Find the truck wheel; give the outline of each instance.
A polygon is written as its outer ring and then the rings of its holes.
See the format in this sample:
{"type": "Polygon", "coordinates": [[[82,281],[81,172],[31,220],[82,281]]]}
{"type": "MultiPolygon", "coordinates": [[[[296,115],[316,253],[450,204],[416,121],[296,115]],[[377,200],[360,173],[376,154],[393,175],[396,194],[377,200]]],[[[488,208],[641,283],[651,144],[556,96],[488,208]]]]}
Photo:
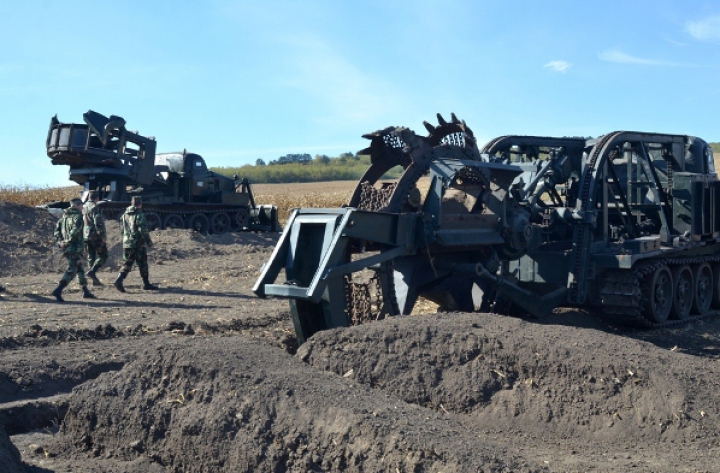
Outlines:
{"type": "Polygon", "coordinates": [[[712,267],[713,277],[713,285],[712,308],[715,309],[720,309],[720,263],[714,263],[712,267]]]}
{"type": "Polygon", "coordinates": [[[226,232],[230,230],[230,217],[225,213],[218,213],[213,215],[210,221],[211,229],[213,234],[218,234],[226,232]]]}
{"type": "Polygon", "coordinates": [[[651,322],[658,323],[663,323],[667,320],[671,310],[673,302],[673,282],[672,275],[668,267],[663,265],[650,275],[643,280],[642,293],[646,302],[643,308],[642,315],[651,322]]]}
{"type": "Polygon", "coordinates": [[[693,274],[689,265],[681,265],[676,267],[672,270],[674,290],[672,313],[674,319],[683,320],[688,318],[693,304],[694,288],[693,274]]]}
{"type": "Polygon", "coordinates": [[[181,229],[185,228],[184,222],[181,216],[177,214],[171,214],[166,216],[163,224],[164,228],[171,229],[181,229]]]}
{"type": "Polygon", "coordinates": [[[240,231],[248,227],[250,218],[249,213],[247,209],[241,208],[237,212],[234,216],[232,224],[233,224],[233,230],[240,231]]]}
{"type": "Polygon", "coordinates": [[[705,315],[709,312],[713,296],[713,271],[708,263],[703,263],[693,267],[694,273],[695,286],[694,295],[693,312],[701,315],[705,315]]]}
{"type": "Polygon", "coordinates": [[[149,231],[153,231],[161,228],[161,223],[162,225],[161,219],[159,214],[155,212],[149,212],[145,214],[147,226],[149,231]]]}
{"type": "Polygon", "coordinates": [[[209,224],[208,219],[205,215],[200,213],[196,213],[191,216],[188,223],[190,229],[200,233],[207,233],[209,228],[209,224]]]}

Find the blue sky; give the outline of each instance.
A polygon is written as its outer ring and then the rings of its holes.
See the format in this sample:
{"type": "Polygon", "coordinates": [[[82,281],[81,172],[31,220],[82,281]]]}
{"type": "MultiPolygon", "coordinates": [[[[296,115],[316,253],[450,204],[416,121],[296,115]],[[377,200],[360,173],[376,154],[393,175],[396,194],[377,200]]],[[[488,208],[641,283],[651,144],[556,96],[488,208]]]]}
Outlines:
{"type": "Polygon", "coordinates": [[[483,0],[403,1],[383,0],[231,1],[227,0],[163,1],[134,1],[26,0],[0,3],[0,185],[68,186],[66,166],[52,166],[45,150],[47,126],[55,113],[62,122],[82,123],[82,114],[88,110],[125,117],[128,129],[156,138],[159,152],[186,150],[202,154],[210,166],[235,166],[297,153],[336,155],[361,150],[367,143],[361,135],[393,124],[424,132],[422,121],[454,112],[472,128],[481,144],[498,135],[515,134],[595,136],[621,129],[697,135],[709,141],[720,141],[717,116],[720,105],[720,1],[489,1],[483,0]]]}

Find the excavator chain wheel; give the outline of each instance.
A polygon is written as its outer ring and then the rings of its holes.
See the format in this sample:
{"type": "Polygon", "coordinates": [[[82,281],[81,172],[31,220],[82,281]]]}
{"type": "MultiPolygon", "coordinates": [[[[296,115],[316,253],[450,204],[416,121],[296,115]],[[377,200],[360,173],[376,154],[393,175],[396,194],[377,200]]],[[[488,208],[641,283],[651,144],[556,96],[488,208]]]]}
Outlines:
{"type": "MultiPolygon", "coordinates": [[[[430,166],[435,156],[433,150],[438,147],[447,147],[447,151],[465,159],[479,159],[479,153],[472,130],[453,114],[449,123],[438,113],[438,126],[423,122],[429,135],[422,137],[408,129],[391,127],[363,136],[371,141],[370,147],[358,154],[370,154],[372,164],[358,184],[349,203],[351,207],[373,212],[385,212],[396,213],[417,211],[422,201],[422,193],[418,187],[419,180],[429,173],[430,166]],[[400,177],[389,182],[382,180],[383,175],[395,167],[403,168],[400,177]]],[[[354,325],[395,315],[410,313],[417,297],[416,288],[410,286],[407,282],[419,263],[416,258],[409,257],[386,261],[375,268],[353,273],[345,277],[345,295],[350,323],[354,325]]],[[[347,255],[348,262],[362,254],[362,243],[355,245],[356,253],[347,255]]]]}

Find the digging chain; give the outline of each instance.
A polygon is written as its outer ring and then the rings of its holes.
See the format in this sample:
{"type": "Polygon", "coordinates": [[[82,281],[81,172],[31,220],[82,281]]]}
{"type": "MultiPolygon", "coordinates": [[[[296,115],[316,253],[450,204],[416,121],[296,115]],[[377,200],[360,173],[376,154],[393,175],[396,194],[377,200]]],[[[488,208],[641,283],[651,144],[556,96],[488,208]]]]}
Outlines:
{"type": "Polygon", "coordinates": [[[348,305],[348,312],[351,325],[357,325],[384,318],[382,314],[383,298],[379,279],[377,275],[373,275],[366,283],[357,283],[353,282],[350,275],[345,277],[348,305]]]}
{"type": "Polygon", "coordinates": [[[488,181],[477,169],[466,167],[459,170],[456,175],[456,179],[460,181],[464,184],[471,185],[483,185],[488,186],[488,181]]]}
{"type": "Polygon", "coordinates": [[[397,187],[397,183],[393,183],[381,189],[377,189],[373,185],[366,181],[361,184],[361,194],[359,208],[361,210],[376,212],[388,205],[391,196],[397,187]]]}

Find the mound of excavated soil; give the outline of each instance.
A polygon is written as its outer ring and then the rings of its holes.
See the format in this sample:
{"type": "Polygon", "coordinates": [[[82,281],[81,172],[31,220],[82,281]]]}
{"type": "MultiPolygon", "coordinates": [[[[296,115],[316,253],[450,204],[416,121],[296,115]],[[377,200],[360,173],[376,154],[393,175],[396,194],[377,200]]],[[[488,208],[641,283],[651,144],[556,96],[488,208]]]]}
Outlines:
{"type": "Polygon", "coordinates": [[[24,275],[44,271],[49,267],[57,267],[63,260],[59,251],[55,251],[53,235],[57,219],[51,215],[47,211],[7,202],[0,202],[0,275],[4,276],[15,275],[24,275]]]}
{"type": "Polygon", "coordinates": [[[140,461],[162,465],[169,471],[196,472],[219,471],[330,471],[341,472],[414,471],[456,471],[521,472],[538,470],[508,451],[508,447],[467,431],[459,420],[403,402],[391,395],[334,375],[320,372],[281,351],[251,340],[238,345],[236,339],[226,337],[198,338],[149,349],[119,372],[105,375],[76,389],[72,395],[68,413],[51,452],[55,454],[111,458],[136,464],[140,461]]]}
{"type": "Polygon", "coordinates": [[[415,404],[461,417],[465,426],[479,436],[490,434],[516,444],[527,459],[548,457],[554,471],[607,471],[627,471],[713,471],[705,458],[720,452],[720,335],[720,323],[716,319],[674,331],[618,332],[579,312],[566,312],[555,315],[545,324],[485,314],[454,313],[396,318],[359,327],[316,333],[296,354],[319,371],[329,371],[415,404]],[[563,325],[574,316],[580,326],[563,325]]]}
{"type": "Polygon", "coordinates": [[[403,318],[346,330],[318,333],[299,349],[298,355],[319,370],[335,372],[398,397],[409,403],[464,415],[476,430],[519,431],[538,436],[551,434],[560,438],[584,437],[589,441],[638,442],[692,442],[696,444],[717,444],[720,428],[720,363],[716,360],[660,348],[652,342],[634,339],[630,336],[565,326],[541,324],[484,314],[456,313],[403,318]]]}

